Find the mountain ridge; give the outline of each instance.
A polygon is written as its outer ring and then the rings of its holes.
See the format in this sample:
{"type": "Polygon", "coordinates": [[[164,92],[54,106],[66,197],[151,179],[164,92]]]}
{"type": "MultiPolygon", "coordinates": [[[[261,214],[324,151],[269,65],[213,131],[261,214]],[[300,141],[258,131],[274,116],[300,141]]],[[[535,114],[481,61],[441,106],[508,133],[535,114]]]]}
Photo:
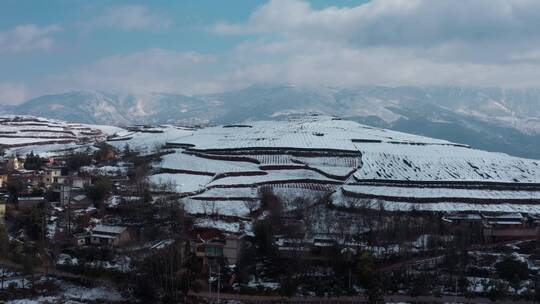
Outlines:
{"type": "Polygon", "coordinates": [[[226,124],[248,120],[267,119],[283,113],[319,113],[344,117],[366,124],[465,143],[474,147],[528,157],[540,158],[540,89],[473,88],[457,87],[401,87],[363,86],[345,89],[328,87],[314,88],[290,85],[272,85],[264,84],[221,93],[189,96],[171,93],[118,94],[89,90],[70,92],[62,94],[41,96],[19,105],[3,107],[3,113],[34,115],[84,123],[124,125],[137,124],[181,123],[185,124],[202,123],[226,124]]]}

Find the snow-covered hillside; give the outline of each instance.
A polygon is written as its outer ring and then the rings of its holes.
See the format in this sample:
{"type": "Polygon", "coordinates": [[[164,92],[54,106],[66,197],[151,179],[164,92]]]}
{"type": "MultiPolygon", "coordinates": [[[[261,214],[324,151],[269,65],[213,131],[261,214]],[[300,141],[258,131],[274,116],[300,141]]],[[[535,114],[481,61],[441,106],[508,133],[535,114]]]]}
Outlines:
{"type": "Polygon", "coordinates": [[[7,150],[7,154],[16,154],[23,155],[32,151],[43,156],[54,153],[91,145],[98,141],[105,141],[106,137],[122,130],[116,127],[97,125],[88,125],[76,123],[69,123],[62,121],[31,116],[9,115],[2,115],[0,118],[0,146],[7,150]]]}
{"type": "MultiPolygon", "coordinates": [[[[159,191],[178,192],[189,199],[186,204],[229,201],[244,201],[248,203],[259,198],[262,188],[274,188],[277,192],[290,188],[297,195],[311,197],[313,193],[332,194],[333,205],[347,208],[362,205],[379,206],[381,202],[388,204],[388,208],[409,209],[419,204],[429,209],[439,209],[453,206],[459,209],[468,210],[477,206],[479,210],[517,210],[540,211],[540,175],[540,161],[513,157],[503,154],[482,151],[447,141],[366,126],[354,122],[327,116],[312,115],[275,121],[249,121],[241,124],[217,126],[190,130],[162,126],[159,138],[169,138],[167,144],[173,151],[163,157],[155,175],[149,179],[159,191]]],[[[113,143],[120,146],[124,142],[120,133],[113,143]]],[[[125,142],[132,145],[135,137],[127,136],[125,142]]],[[[198,206],[192,210],[212,210],[198,206]]]]}
{"type": "Polygon", "coordinates": [[[213,213],[216,205],[226,214],[247,215],[237,213],[255,208],[264,189],[271,189],[289,203],[299,197],[315,200],[328,195],[333,205],[344,208],[383,207],[389,209],[470,210],[540,212],[540,161],[515,157],[473,149],[468,146],[447,141],[366,126],[358,123],[329,116],[312,115],[308,116],[290,116],[285,119],[269,121],[247,121],[240,124],[193,128],[170,125],[145,126],[121,128],[107,126],[75,124],[29,116],[0,116],[0,144],[6,148],[8,153],[23,155],[32,151],[42,156],[63,153],[69,149],[86,148],[104,140],[121,150],[126,145],[144,154],[154,154],[165,144],[167,149],[148,180],[157,192],[176,193],[185,198],[185,209],[195,212],[213,213]],[[234,211],[226,210],[229,201],[234,211]]]}

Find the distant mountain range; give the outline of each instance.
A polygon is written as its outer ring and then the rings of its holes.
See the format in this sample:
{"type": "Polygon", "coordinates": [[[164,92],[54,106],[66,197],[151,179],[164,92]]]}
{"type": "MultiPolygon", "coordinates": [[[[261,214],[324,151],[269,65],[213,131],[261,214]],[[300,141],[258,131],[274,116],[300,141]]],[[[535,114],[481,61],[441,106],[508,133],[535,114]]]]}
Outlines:
{"type": "Polygon", "coordinates": [[[119,125],[167,123],[230,123],[248,120],[266,119],[292,113],[323,113],[342,117],[366,124],[463,143],[481,149],[504,152],[523,157],[540,158],[540,89],[473,88],[451,87],[395,87],[365,86],[352,89],[259,85],[244,89],[215,94],[188,96],[176,94],[160,93],[122,95],[88,90],[42,96],[14,106],[4,106],[0,111],[4,113],[33,115],[82,123],[119,125]]]}

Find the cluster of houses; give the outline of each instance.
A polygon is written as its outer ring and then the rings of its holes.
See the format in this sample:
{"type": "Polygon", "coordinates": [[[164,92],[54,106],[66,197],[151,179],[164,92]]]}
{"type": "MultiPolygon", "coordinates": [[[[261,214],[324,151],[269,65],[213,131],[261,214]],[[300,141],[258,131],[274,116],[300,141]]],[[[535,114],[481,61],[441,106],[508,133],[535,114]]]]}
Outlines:
{"type": "Polygon", "coordinates": [[[481,238],[487,243],[520,239],[537,239],[540,235],[540,216],[531,214],[513,213],[489,214],[478,212],[469,212],[450,215],[443,217],[443,221],[454,231],[461,231],[468,234],[475,234],[481,238]]]}
{"type": "MultiPolygon", "coordinates": [[[[103,174],[103,170],[81,170],[77,173],[68,174],[62,157],[48,159],[44,161],[42,166],[37,170],[24,170],[24,158],[12,156],[0,160],[0,219],[14,219],[18,213],[40,205],[44,206],[48,217],[47,223],[48,227],[55,227],[68,232],[68,241],[72,246],[83,247],[88,246],[122,248],[136,245],[141,226],[106,220],[109,216],[106,210],[98,214],[92,200],[87,197],[85,188],[92,184],[93,177],[103,174]],[[70,228],[75,215],[87,214],[92,219],[100,218],[100,221],[92,221],[84,230],[71,233],[70,228]],[[23,182],[26,188],[19,193],[16,200],[11,196],[8,190],[8,185],[15,179],[23,182]]],[[[246,238],[245,233],[226,233],[217,229],[207,228],[200,228],[193,232],[193,237],[186,241],[187,247],[201,260],[204,265],[209,265],[223,259],[232,264],[236,263],[239,259],[243,250],[246,238]]],[[[133,196],[128,185],[121,182],[127,179],[125,173],[120,175],[115,171],[109,177],[120,190],[106,201],[107,206],[129,205],[131,201],[141,198],[133,196]]],[[[161,248],[164,242],[159,242],[152,247],[161,248]]]]}
{"type": "MultiPolygon", "coordinates": [[[[5,225],[5,218],[15,218],[19,212],[38,206],[43,205],[50,219],[54,220],[56,224],[65,227],[69,225],[69,217],[75,214],[95,211],[92,200],[85,195],[85,188],[92,184],[92,176],[88,174],[68,174],[62,158],[54,158],[44,159],[41,167],[36,170],[28,170],[24,168],[24,157],[11,156],[0,160],[0,218],[5,225]],[[7,186],[14,180],[18,180],[25,188],[20,190],[15,199],[7,186]]],[[[97,225],[84,235],[78,234],[71,235],[76,245],[101,245],[118,246],[126,243],[130,237],[127,227],[115,226],[97,225]]]]}
{"type": "Polygon", "coordinates": [[[23,168],[24,159],[15,156],[11,156],[0,165],[0,188],[4,198],[4,202],[7,203],[6,210],[8,214],[15,213],[19,210],[33,207],[45,202],[44,192],[48,191],[53,197],[48,199],[54,201],[59,201],[62,207],[72,204],[81,208],[87,208],[91,206],[92,202],[84,194],[84,188],[91,184],[91,176],[68,175],[66,169],[62,164],[61,160],[52,158],[44,160],[42,167],[36,170],[28,170],[23,168]],[[7,196],[7,186],[11,180],[19,180],[25,187],[18,195],[16,200],[7,196]]]}

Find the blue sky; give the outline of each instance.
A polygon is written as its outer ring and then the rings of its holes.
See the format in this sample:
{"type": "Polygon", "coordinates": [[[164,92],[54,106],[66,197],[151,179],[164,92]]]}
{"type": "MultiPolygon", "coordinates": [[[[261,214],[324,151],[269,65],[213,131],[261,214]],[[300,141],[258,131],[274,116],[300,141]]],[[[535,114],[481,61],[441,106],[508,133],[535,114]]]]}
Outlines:
{"type": "Polygon", "coordinates": [[[192,94],[229,90],[260,83],[291,83],[309,86],[333,86],[346,87],[370,84],[385,85],[456,85],[530,87],[540,87],[540,38],[537,33],[540,26],[540,0],[474,0],[452,1],[413,0],[329,1],[318,0],[220,1],[201,0],[197,1],[44,1],[2,0],[0,6],[0,104],[15,104],[39,95],[84,89],[132,93],[159,91],[192,94]]]}

